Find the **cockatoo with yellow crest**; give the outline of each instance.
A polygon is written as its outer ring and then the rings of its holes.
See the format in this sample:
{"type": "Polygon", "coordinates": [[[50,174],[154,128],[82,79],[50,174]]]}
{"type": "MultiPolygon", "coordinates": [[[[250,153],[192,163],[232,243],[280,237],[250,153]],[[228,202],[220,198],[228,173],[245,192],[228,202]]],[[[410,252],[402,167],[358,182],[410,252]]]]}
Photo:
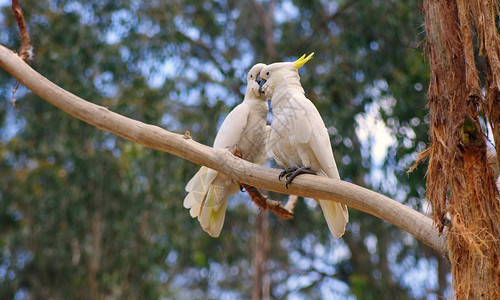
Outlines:
{"type": "MultiPolygon", "coordinates": [[[[301,85],[298,69],[311,59],[314,52],[308,56],[304,55],[295,62],[280,62],[271,64],[262,69],[260,74],[261,80],[260,85],[262,90],[271,101],[273,117],[266,147],[269,155],[274,157],[277,163],[286,168],[280,175],[280,179],[286,175],[287,187],[298,174],[315,174],[336,179],[340,179],[333,153],[327,129],[318,111],[312,102],[307,98],[301,85]]],[[[338,238],[345,233],[345,226],[348,221],[348,213],[347,206],[334,201],[317,199],[317,201],[321,207],[328,226],[333,236],[338,238]]]]}
{"type": "MultiPolygon", "coordinates": [[[[243,102],[234,108],[228,115],[222,124],[218,132],[213,145],[214,148],[225,148],[237,144],[241,150],[243,159],[259,164],[264,164],[269,158],[265,150],[266,130],[270,130],[266,123],[269,110],[266,96],[260,91],[259,83],[260,79],[259,74],[266,65],[260,63],[253,66],[247,76],[247,87],[243,102]]],[[[219,237],[224,222],[228,197],[239,192],[239,185],[226,175],[203,166],[188,183],[185,188],[188,193],[184,200],[183,206],[190,210],[191,217],[197,217],[203,230],[213,237],[219,237]]]]}

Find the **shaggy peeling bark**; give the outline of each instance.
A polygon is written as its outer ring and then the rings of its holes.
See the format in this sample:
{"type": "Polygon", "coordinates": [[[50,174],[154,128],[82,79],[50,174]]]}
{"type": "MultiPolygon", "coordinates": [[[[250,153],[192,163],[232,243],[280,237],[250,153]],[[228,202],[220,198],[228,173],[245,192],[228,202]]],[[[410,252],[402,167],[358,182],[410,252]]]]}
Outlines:
{"type": "Polygon", "coordinates": [[[487,98],[487,116],[492,125],[497,149],[500,145],[500,116],[499,97],[500,79],[499,42],[498,31],[494,22],[497,7],[494,0],[457,0],[439,1],[429,0],[424,2],[425,25],[427,34],[431,73],[428,93],[430,117],[430,126],[429,135],[431,143],[428,149],[423,152],[419,160],[429,157],[426,197],[433,203],[433,220],[441,232],[447,222],[451,222],[448,246],[456,298],[461,299],[500,299],[500,217],[499,193],[496,187],[492,169],[487,160],[487,148],[485,135],[479,121],[479,113],[483,107],[483,102],[473,46],[473,25],[479,37],[480,52],[486,59],[487,98]]]}

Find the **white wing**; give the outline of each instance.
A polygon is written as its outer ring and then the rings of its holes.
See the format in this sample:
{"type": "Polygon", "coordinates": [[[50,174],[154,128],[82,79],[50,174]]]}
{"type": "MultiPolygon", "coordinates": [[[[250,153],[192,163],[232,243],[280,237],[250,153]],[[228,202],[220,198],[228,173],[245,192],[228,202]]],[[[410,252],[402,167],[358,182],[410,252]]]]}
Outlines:
{"type": "MultiPolygon", "coordinates": [[[[299,102],[302,113],[295,113],[294,125],[296,138],[299,143],[307,143],[317,160],[322,170],[318,171],[318,175],[327,176],[331,178],[340,179],[337,167],[335,162],[328,132],[318,111],[314,104],[304,97],[304,101],[299,102]]],[[[334,237],[341,237],[345,231],[345,226],[348,221],[348,211],[346,205],[333,201],[317,199],[321,208],[330,231],[334,237]]]]}
{"type": "Polygon", "coordinates": [[[241,103],[232,110],[228,115],[222,124],[215,139],[214,144],[214,148],[224,148],[238,143],[247,124],[250,108],[246,103],[241,103]]]}
{"type": "Polygon", "coordinates": [[[266,125],[264,135],[265,136],[264,141],[265,146],[264,147],[264,151],[262,151],[262,153],[260,157],[258,157],[255,161],[256,164],[265,164],[267,160],[271,157],[272,157],[272,153],[271,134],[271,127],[272,126],[266,125]]]}
{"type": "Polygon", "coordinates": [[[210,185],[213,180],[213,178],[207,182],[207,173],[209,169],[206,167],[202,166],[198,172],[193,176],[186,186],[185,189],[188,193],[184,200],[183,205],[186,209],[190,209],[190,214],[192,218],[197,217],[200,213],[201,209],[201,205],[210,185]]]}
{"type": "Polygon", "coordinates": [[[340,178],[334,158],[329,136],[328,131],[317,109],[311,101],[304,97],[303,101],[299,102],[301,109],[296,115],[296,119],[294,123],[297,140],[301,143],[307,143],[318,161],[322,169],[328,177],[338,179],[340,178]]]}

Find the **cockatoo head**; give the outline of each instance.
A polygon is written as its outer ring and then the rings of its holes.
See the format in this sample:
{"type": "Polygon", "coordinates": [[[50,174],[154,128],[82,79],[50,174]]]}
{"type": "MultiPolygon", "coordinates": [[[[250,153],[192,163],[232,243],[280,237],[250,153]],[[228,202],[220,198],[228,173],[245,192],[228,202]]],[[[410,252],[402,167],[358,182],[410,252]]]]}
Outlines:
{"type": "Polygon", "coordinates": [[[309,56],[306,57],[305,54],[298,59],[294,62],[280,62],[271,64],[262,69],[260,73],[260,88],[262,92],[264,92],[267,98],[271,99],[273,95],[274,89],[277,83],[281,81],[286,81],[292,78],[298,78],[298,69],[304,65],[308,61],[313,57],[314,53],[313,51],[309,56]]]}
{"type": "Polygon", "coordinates": [[[264,95],[262,91],[260,89],[260,73],[265,66],[266,68],[266,65],[262,63],[258,63],[251,68],[247,76],[247,94],[250,93],[256,97],[259,98],[263,98],[261,99],[266,100],[264,95]]]}

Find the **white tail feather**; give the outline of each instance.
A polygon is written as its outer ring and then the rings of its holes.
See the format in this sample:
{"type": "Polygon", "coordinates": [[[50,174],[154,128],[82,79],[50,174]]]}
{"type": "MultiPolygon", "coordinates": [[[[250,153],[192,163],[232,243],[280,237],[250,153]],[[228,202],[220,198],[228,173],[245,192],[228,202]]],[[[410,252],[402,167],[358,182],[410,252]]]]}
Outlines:
{"type": "Polygon", "coordinates": [[[319,203],[330,231],[334,237],[341,237],[345,232],[345,227],[348,220],[348,215],[347,206],[337,202],[328,200],[318,200],[318,204],[319,203]]]}
{"type": "Polygon", "coordinates": [[[199,216],[202,204],[209,186],[209,182],[206,182],[207,176],[208,168],[202,166],[200,169],[187,184],[185,190],[190,193],[184,198],[183,206],[188,209],[192,218],[199,216]]]}
{"type": "Polygon", "coordinates": [[[192,218],[197,217],[202,228],[213,237],[219,237],[225,219],[225,215],[228,197],[238,191],[238,185],[231,182],[231,180],[224,178],[225,176],[203,166],[193,177],[186,186],[186,191],[190,193],[185,197],[183,204],[185,208],[190,209],[190,214],[192,218]]]}
{"type": "Polygon", "coordinates": [[[225,214],[227,205],[228,191],[225,187],[217,186],[212,185],[209,189],[204,202],[201,209],[198,219],[202,228],[213,237],[219,237],[225,218],[225,214]]]}

